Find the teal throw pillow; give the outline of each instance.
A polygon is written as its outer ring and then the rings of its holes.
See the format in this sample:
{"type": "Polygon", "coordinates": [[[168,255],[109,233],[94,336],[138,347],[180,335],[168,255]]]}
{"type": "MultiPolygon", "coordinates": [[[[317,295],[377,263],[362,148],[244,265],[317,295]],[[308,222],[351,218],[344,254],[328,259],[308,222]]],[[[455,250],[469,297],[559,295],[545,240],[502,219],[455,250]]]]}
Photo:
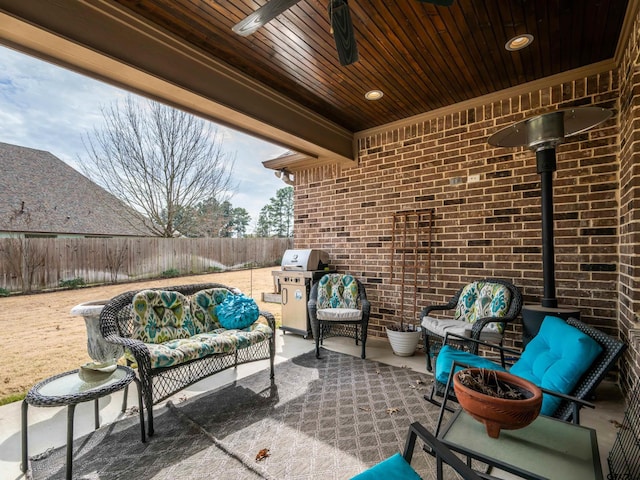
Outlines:
{"type": "Polygon", "coordinates": [[[242,295],[228,295],[226,299],[220,304],[216,306],[216,314],[221,325],[226,329],[243,329],[248,327],[254,323],[259,317],[259,309],[255,301],[251,298],[241,294],[242,295]]]}

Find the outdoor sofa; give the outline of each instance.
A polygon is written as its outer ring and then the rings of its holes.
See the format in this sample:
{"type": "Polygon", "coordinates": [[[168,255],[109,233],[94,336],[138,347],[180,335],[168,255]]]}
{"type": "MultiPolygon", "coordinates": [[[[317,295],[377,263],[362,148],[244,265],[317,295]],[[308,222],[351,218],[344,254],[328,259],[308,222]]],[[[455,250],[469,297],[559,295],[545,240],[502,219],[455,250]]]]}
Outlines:
{"type": "Polygon", "coordinates": [[[274,379],[275,335],[275,320],[271,312],[259,311],[254,301],[225,285],[209,283],[129,291],[113,298],[105,305],[100,316],[100,330],[106,341],[124,346],[127,364],[137,367],[142,389],[144,405],[147,410],[149,435],[153,434],[153,405],[194,383],[220,371],[248,362],[270,359],[270,379],[274,379]]]}

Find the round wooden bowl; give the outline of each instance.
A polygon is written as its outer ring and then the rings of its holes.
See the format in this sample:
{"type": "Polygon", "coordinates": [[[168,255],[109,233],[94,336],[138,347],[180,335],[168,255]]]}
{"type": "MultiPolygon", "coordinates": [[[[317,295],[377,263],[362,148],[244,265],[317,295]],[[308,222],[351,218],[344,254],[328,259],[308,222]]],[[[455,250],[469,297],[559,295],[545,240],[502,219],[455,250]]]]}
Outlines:
{"type": "Polygon", "coordinates": [[[532,383],[520,377],[504,372],[474,368],[455,372],[453,380],[455,393],[459,403],[464,410],[475,419],[484,424],[488,435],[492,438],[498,438],[501,429],[512,430],[522,428],[530,424],[539,414],[542,402],[542,391],[532,383]],[[459,377],[464,371],[475,376],[484,370],[484,377],[491,381],[494,377],[500,382],[508,385],[522,392],[526,398],[522,399],[506,399],[491,396],[463,385],[459,377]]]}

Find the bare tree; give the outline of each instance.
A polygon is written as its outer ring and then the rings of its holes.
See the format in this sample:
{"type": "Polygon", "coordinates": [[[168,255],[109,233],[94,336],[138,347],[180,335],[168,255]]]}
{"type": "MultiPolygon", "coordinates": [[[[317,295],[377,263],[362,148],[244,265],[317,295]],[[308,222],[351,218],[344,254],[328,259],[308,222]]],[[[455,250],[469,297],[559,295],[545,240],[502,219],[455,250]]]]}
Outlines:
{"type": "MultiPolygon", "coordinates": [[[[48,250],[36,239],[27,238],[24,234],[15,234],[3,239],[0,243],[0,254],[2,259],[2,263],[8,271],[9,274],[20,280],[22,292],[25,293],[31,292],[37,271],[41,269],[45,266],[48,250]]],[[[24,206],[19,210],[15,210],[9,218],[10,225],[22,225],[25,230],[28,230],[32,222],[30,211],[24,210],[24,206]]]]}
{"type": "Polygon", "coordinates": [[[130,95],[123,100],[101,110],[106,125],[101,129],[96,128],[83,139],[88,155],[88,161],[80,159],[84,173],[126,203],[147,217],[149,229],[158,236],[171,237],[179,233],[176,227],[176,216],[191,209],[204,198],[215,198],[221,202],[228,199],[236,189],[231,179],[236,153],[231,155],[223,150],[223,137],[211,123],[184,112],[153,101],[138,102],[130,95]]]}
{"type": "Polygon", "coordinates": [[[106,267],[110,274],[112,283],[117,283],[119,271],[128,257],[128,246],[125,240],[115,242],[112,248],[107,247],[106,258],[106,267]]]}

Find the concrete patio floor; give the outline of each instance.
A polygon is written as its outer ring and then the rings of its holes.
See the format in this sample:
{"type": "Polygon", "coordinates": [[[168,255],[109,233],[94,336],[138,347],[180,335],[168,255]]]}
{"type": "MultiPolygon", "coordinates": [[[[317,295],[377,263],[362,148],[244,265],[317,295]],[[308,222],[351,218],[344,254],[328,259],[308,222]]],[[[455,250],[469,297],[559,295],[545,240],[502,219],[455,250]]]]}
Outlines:
{"type": "MultiPolygon", "coordinates": [[[[605,478],[608,472],[606,457],[613,443],[616,432],[614,422],[622,420],[624,404],[617,385],[605,381],[599,388],[595,400],[596,410],[582,409],[581,414],[581,424],[596,429],[601,459],[605,478]]],[[[0,479],[10,480],[24,478],[20,468],[21,446],[21,402],[14,403],[0,407],[0,479]]],[[[33,456],[48,449],[63,446],[66,442],[66,410],[61,407],[42,408],[29,407],[29,455],[33,456]]],[[[231,369],[221,372],[178,393],[170,399],[176,404],[185,399],[222,386],[268,367],[268,361],[260,361],[240,366],[237,370],[231,369]]],[[[393,355],[387,339],[370,338],[367,343],[367,359],[397,366],[403,366],[425,374],[425,357],[420,351],[411,357],[400,357],[393,355]]],[[[276,363],[283,362],[314,349],[313,341],[294,334],[278,331],[276,363]]],[[[100,416],[101,426],[121,419],[122,391],[100,400],[100,416]]],[[[76,406],[74,438],[78,438],[93,431],[93,401],[76,406]]],[[[325,343],[325,348],[356,356],[360,356],[360,347],[356,347],[349,338],[330,338],[325,343]]],[[[136,404],[135,392],[129,394],[129,406],[136,404]]],[[[503,473],[503,478],[514,478],[503,473]]]]}

